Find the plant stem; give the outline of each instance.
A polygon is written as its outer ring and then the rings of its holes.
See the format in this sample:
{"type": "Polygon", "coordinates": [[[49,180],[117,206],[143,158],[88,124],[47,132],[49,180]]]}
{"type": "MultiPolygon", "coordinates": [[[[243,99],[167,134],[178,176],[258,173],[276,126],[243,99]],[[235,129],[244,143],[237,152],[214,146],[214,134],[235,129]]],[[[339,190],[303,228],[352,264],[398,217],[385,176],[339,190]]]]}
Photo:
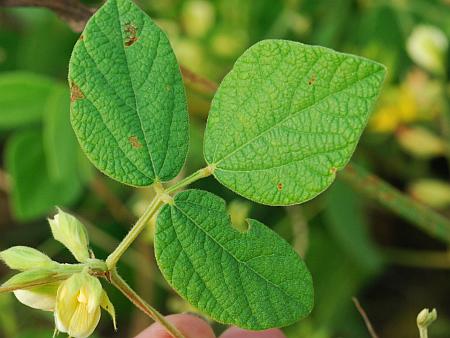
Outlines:
{"type": "Polygon", "coordinates": [[[428,338],[428,332],[427,328],[419,327],[419,332],[420,338],[428,338]]]}
{"type": "Polygon", "coordinates": [[[191,175],[183,179],[175,184],[171,186],[167,189],[164,191],[168,194],[185,187],[198,180],[209,176],[214,172],[215,167],[213,166],[208,166],[206,167],[201,169],[197,171],[191,175]]]}
{"type": "Polygon", "coordinates": [[[450,269],[450,251],[444,251],[410,250],[394,248],[383,248],[382,253],[388,263],[392,264],[396,264],[405,266],[418,268],[425,269],[443,269],[447,270],[450,269]]]}
{"type": "MultiPolygon", "coordinates": [[[[445,74],[441,80],[442,84],[442,88],[444,99],[444,105],[443,110],[441,113],[440,121],[441,133],[445,139],[446,145],[446,155],[449,173],[450,173],[450,89],[448,86],[449,78],[445,74]]],[[[447,74],[447,72],[444,73],[447,74]]]]}
{"type": "Polygon", "coordinates": [[[77,0],[0,0],[0,7],[44,7],[53,11],[69,24],[72,29],[77,32],[81,32],[84,28],[85,24],[95,10],[85,5],[77,0]]]}
{"type": "Polygon", "coordinates": [[[147,303],[130,287],[122,277],[118,274],[116,269],[110,270],[110,282],[118,289],[138,308],[151,318],[160,324],[169,332],[172,337],[177,338],[185,338],[179,331],[176,327],[173,326],[170,322],[165,319],[163,315],[147,303]]]}
{"type": "Polygon", "coordinates": [[[339,173],[338,177],[345,181],[370,198],[374,199],[386,208],[403,218],[409,221],[414,225],[431,236],[441,240],[450,245],[450,220],[446,218],[427,206],[412,199],[381,179],[355,164],[351,164],[339,173]]]}
{"type": "Polygon", "coordinates": [[[352,297],[352,300],[356,308],[362,317],[370,335],[373,338],[378,338],[378,336],[374,329],[372,324],[366,312],[362,306],[361,305],[359,301],[356,297],[352,297]]]}
{"type": "Polygon", "coordinates": [[[142,216],[138,220],[128,233],[112,253],[108,256],[106,260],[106,264],[109,270],[113,270],[117,263],[120,258],[128,248],[143,230],[149,221],[155,214],[163,203],[162,198],[162,194],[157,194],[156,196],[149,205],[142,216]]]}

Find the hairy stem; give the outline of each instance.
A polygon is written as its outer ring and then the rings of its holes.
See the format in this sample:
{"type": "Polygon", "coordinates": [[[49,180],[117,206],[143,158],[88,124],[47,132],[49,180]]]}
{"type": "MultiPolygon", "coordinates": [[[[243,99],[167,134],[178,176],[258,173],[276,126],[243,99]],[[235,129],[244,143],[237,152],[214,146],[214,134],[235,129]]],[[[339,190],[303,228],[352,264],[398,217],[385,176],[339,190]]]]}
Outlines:
{"type": "Polygon", "coordinates": [[[165,192],[168,194],[174,192],[179,189],[183,188],[200,179],[205,178],[209,176],[213,173],[215,168],[212,166],[208,166],[206,167],[201,169],[197,171],[191,175],[185,178],[173,185],[166,189],[165,192]]]}
{"type": "Polygon", "coordinates": [[[362,168],[352,163],[339,173],[338,177],[345,181],[370,198],[374,199],[383,206],[401,217],[409,221],[414,225],[431,236],[444,242],[450,244],[450,220],[441,215],[432,209],[410,198],[386,182],[362,168]]]}
{"type": "Polygon", "coordinates": [[[108,256],[106,260],[106,264],[109,270],[113,270],[117,263],[120,258],[128,248],[134,241],[143,230],[148,223],[150,219],[154,216],[159,209],[163,203],[162,194],[157,194],[156,196],[149,205],[142,216],[138,220],[128,233],[112,253],[108,256]]]}
{"type": "Polygon", "coordinates": [[[172,337],[177,338],[184,338],[184,336],[180,333],[178,329],[174,327],[171,323],[166,320],[163,315],[143,300],[126,282],[122,277],[118,274],[116,268],[110,271],[109,279],[111,283],[118,289],[138,308],[142,311],[148,316],[160,324],[170,333],[172,337]]]}

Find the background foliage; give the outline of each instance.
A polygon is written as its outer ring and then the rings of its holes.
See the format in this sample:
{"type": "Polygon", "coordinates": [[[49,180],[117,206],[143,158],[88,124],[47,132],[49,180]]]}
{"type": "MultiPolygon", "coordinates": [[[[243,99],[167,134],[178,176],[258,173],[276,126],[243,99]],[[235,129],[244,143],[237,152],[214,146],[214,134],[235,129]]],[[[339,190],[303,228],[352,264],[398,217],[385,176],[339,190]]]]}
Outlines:
{"type": "MultiPolygon", "coordinates": [[[[450,217],[450,181],[448,122],[442,117],[450,108],[448,104],[449,88],[446,72],[434,72],[414,64],[414,52],[407,52],[408,37],[420,24],[432,25],[450,37],[450,3],[446,0],[383,1],[367,0],[257,0],[170,0],[158,1],[142,0],[138,2],[168,34],[180,64],[215,81],[220,81],[240,54],[253,43],[265,38],[283,38],[327,47],[368,57],[385,64],[389,70],[382,97],[353,159],[402,190],[450,217]]],[[[79,149],[69,122],[69,95],[66,79],[70,54],[78,35],[53,13],[42,9],[1,9],[0,14],[0,140],[2,155],[0,177],[0,250],[18,244],[36,247],[61,260],[71,259],[61,246],[50,240],[46,217],[54,212],[54,204],[67,208],[90,222],[89,231],[95,251],[107,255],[124,235],[132,222],[141,214],[152,193],[149,189],[132,189],[114,182],[93,169],[79,149]]],[[[368,333],[350,297],[357,296],[381,337],[416,337],[415,316],[422,307],[436,307],[440,316],[429,332],[432,337],[448,337],[450,333],[450,262],[447,247],[360,195],[342,181],[338,181],[323,195],[303,205],[286,208],[269,208],[247,201],[220,186],[212,177],[195,184],[226,198],[234,225],[243,226],[247,216],[261,220],[287,239],[305,259],[313,275],[316,292],[316,305],[311,317],[284,330],[289,337],[367,337],[368,333]]],[[[120,268],[141,295],[165,313],[192,311],[164,282],[152,259],[153,226],[125,257],[120,268]]],[[[0,300],[0,337],[47,337],[53,326],[52,317],[25,307],[11,299],[10,295],[1,295],[0,300]]],[[[191,120],[191,145],[185,172],[191,172],[204,166],[202,151],[203,131],[211,97],[192,84],[188,89],[188,101],[191,120]]],[[[120,337],[131,337],[148,324],[148,320],[112,289],[110,294],[118,312],[120,337]]],[[[100,337],[112,337],[110,322],[105,319],[96,334],[100,337]]],[[[0,275],[6,280],[8,270],[1,265],[0,275]]]]}

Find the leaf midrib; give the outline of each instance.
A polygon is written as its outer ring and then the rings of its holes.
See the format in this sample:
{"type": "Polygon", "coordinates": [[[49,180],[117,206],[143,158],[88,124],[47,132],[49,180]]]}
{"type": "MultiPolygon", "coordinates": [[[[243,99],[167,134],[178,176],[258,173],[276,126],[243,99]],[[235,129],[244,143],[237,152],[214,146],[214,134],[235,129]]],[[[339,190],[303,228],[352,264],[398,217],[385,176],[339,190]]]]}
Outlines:
{"type": "MultiPolygon", "coordinates": [[[[123,52],[125,59],[126,66],[128,71],[127,74],[128,75],[133,93],[133,98],[134,98],[136,114],[138,118],[140,126],[146,145],[147,151],[149,155],[153,170],[154,176],[154,180],[156,181],[158,180],[158,176],[149,143],[145,132],[140,114],[140,109],[137,100],[136,95],[137,97],[136,91],[134,87],[134,83],[131,74],[127,53],[125,49],[125,45],[123,43],[121,44],[122,48],[121,49],[123,52]]],[[[122,30],[122,26],[123,22],[122,22],[118,4],[118,1],[115,1],[115,6],[118,18],[119,24],[119,30],[121,38],[121,41],[124,41],[124,36],[122,30]]],[[[154,63],[154,61],[157,57],[158,53],[159,40],[157,45],[155,58],[152,61],[151,67],[148,72],[150,73],[154,63]]],[[[136,6],[133,2],[132,6],[136,6]]]]}
{"type": "Polygon", "coordinates": [[[315,102],[305,107],[298,111],[288,115],[288,116],[267,129],[263,131],[231,152],[221,159],[212,163],[208,163],[209,165],[213,165],[219,168],[219,164],[239,151],[243,148],[252,143],[272,130],[276,128],[280,125],[293,118],[299,114],[304,112],[309,109],[310,109],[326,100],[327,99],[332,96],[337,95],[349,89],[355,85],[360,82],[365,81],[369,78],[385,71],[381,69],[364,77],[356,81],[336,92],[331,93],[327,95],[315,102]]]}
{"type": "MultiPolygon", "coordinates": [[[[193,219],[179,207],[175,204],[172,206],[178,210],[195,225],[208,237],[228,254],[238,262],[245,266],[257,276],[267,283],[272,285],[276,289],[280,290],[284,295],[291,299],[295,300],[301,308],[304,305],[297,301],[297,297],[289,294],[282,288],[271,281],[267,279],[257,271],[255,270],[245,262],[239,259],[235,256],[226,248],[214,238],[207,232],[193,219]]],[[[184,200],[183,203],[193,204],[194,205],[201,208],[205,206],[203,206],[193,202],[184,200]]]]}

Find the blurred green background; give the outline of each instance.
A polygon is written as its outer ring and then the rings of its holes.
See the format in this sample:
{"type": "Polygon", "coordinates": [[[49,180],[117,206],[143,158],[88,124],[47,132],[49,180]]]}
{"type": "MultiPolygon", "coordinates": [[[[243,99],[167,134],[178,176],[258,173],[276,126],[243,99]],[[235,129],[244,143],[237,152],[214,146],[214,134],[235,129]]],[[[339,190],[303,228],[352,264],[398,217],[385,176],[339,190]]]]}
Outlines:
{"type": "MultiPolygon", "coordinates": [[[[157,0],[138,0],[139,5],[167,32],[180,63],[198,74],[219,82],[246,48],[262,39],[283,38],[365,56],[383,63],[388,67],[388,76],[378,105],[353,159],[406,193],[450,217],[450,125],[448,117],[450,100],[448,39],[450,35],[450,0],[444,0],[157,0]]],[[[72,262],[71,256],[52,238],[46,218],[54,212],[54,205],[62,206],[87,221],[93,250],[99,258],[104,258],[117,244],[152,197],[152,190],[126,187],[102,175],[91,166],[79,148],[69,123],[69,93],[66,81],[69,58],[78,34],[52,12],[44,9],[6,9],[0,8],[0,204],[0,250],[17,244],[36,247],[62,262],[72,262]]],[[[246,201],[209,178],[195,184],[227,199],[234,225],[242,226],[246,217],[259,219],[283,236],[305,258],[314,278],[316,297],[315,309],[309,318],[285,329],[287,335],[292,338],[369,337],[363,321],[351,300],[353,295],[359,299],[380,337],[418,337],[415,317],[423,307],[437,307],[439,320],[429,329],[431,338],[450,337],[450,254],[448,248],[362,196],[339,180],[327,191],[314,200],[300,206],[269,208],[246,201]]],[[[120,270],[140,294],[164,313],[194,311],[169,288],[157,270],[152,251],[152,225],[121,261],[120,270]]],[[[0,298],[0,337],[50,337],[53,332],[53,316],[28,308],[17,302],[12,295],[2,294],[0,298]]],[[[191,118],[190,153],[183,174],[190,173],[203,166],[202,137],[211,97],[190,84],[187,88],[191,118]]],[[[104,315],[96,332],[97,337],[132,337],[151,322],[112,288],[109,292],[118,314],[119,332],[114,336],[110,320],[104,315]]],[[[2,264],[0,275],[4,281],[12,273],[2,264]]],[[[225,328],[214,323],[218,333],[225,328]]]]}

